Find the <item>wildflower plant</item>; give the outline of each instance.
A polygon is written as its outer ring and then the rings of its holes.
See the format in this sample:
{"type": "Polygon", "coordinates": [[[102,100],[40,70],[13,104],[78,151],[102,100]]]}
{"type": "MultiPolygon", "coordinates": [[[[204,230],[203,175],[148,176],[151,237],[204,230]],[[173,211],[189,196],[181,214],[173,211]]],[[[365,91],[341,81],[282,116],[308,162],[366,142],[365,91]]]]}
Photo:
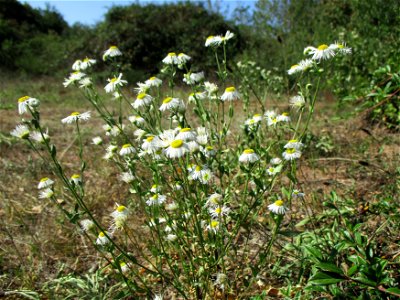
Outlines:
{"type": "Polygon", "coordinates": [[[54,176],[40,180],[40,198],[54,202],[72,223],[86,236],[124,285],[127,294],[156,298],[161,293],[173,293],[185,299],[213,298],[216,293],[246,295],[269,270],[268,266],[276,259],[271,254],[281,232],[293,225],[291,211],[294,201],[304,203],[305,196],[298,184],[296,170],[304,150],[302,141],[309,128],[318,98],[319,82],[323,74],[321,64],[350,52],[343,44],[335,43],[330,46],[308,47],[305,52],[312,57],[291,68],[290,74],[298,77],[298,90],[287,105],[293,107],[290,112],[273,107],[261,96],[252,94],[249,82],[237,81],[237,76],[229,72],[226,50],[234,34],[228,31],[226,35],[209,36],[204,44],[214,53],[217,67],[218,82],[208,81],[203,71],[197,70],[190,56],[180,52],[169,52],[162,60],[164,66],[161,73],[133,86],[123,79],[116,63],[123,52],[114,45],[104,52],[101,60],[110,64],[111,72],[104,88],[107,94],[103,97],[97,90],[97,84],[84,84],[93,81],[90,68],[96,61],[92,59],[78,60],[73,67],[75,71],[64,82],[65,88],[79,88],[95,112],[73,113],[61,120],[66,126],[65,130],[75,130],[80,167],[72,172],[66,170],[51,139],[51,131],[45,130],[36,99],[23,97],[19,102],[19,113],[31,113],[31,119],[18,126],[11,134],[24,140],[50,165],[54,176]],[[105,163],[113,165],[118,172],[116,179],[126,184],[128,193],[116,203],[110,203],[107,222],[95,215],[87,205],[86,161],[84,144],[94,147],[103,147],[105,163]],[[104,136],[94,136],[86,143],[82,142],[81,126],[90,126],[91,119],[95,114],[103,120],[104,136]],[[239,120],[238,104],[242,101],[247,118],[238,133],[230,133],[239,120]],[[61,206],[55,198],[66,189],[74,201],[61,206]],[[191,93],[184,98],[175,87],[182,83],[191,88],[191,93]],[[133,224],[134,214],[143,215],[142,224],[133,224]],[[109,104],[117,104],[116,113],[112,113],[109,104]],[[179,78],[177,69],[185,71],[183,78],[179,78]],[[31,138],[32,131],[42,139],[31,138]],[[257,103],[251,103],[255,96],[257,103]]]}

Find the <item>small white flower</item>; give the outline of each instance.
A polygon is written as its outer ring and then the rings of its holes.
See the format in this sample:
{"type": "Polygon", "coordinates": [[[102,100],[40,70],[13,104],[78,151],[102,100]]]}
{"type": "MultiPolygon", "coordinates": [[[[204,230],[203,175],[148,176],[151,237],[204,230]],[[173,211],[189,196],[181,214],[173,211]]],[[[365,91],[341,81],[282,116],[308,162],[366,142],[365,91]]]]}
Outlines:
{"type": "Polygon", "coordinates": [[[305,106],[305,100],[303,96],[301,95],[297,95],[290,98],[289,103],[292,108],[297,108],[295,109],[299,110],[305,106]]]}
{"type": "Polygon", "coordinates": [[[288,74],[291,75],[298,73],[303,72],[309,69],[314,65],[315,61],[311,59],[303,59],[305,60],[301,60],[299,63],[292,66],[291,67],[288,71],[288,74]]]}
{"type": "Polygon", "coordinates": [[[213,207],[221,205],[223,203],[223,199],[222,195],[221,195],[217,193],[213,193],[215,194],[210,195],[207,200],[206,205],[210,207],[213,207]]]}
{"type": "Polygon", "coordinates": [[[268,205],[268,209],[272,212],[276,214],[283,215],[285,214],[288,209],[284,206],[284,202],[281,200],[277,200],[272,204],[268,205]]]}
{"type": "Polygon", "coordinates": [[[130,183],[134,181],[135,180],[135,176],[129,171],[130,172],[124,172],[120,174],[119,178],[124,182],[129,184],[130,183]]]}
{"type": "Polygon", "coordinates": [[[146,203],[149,206],[158,205],[164,203],[167,197],[161,194],[156,193],[147,200],[146,203]]]}
{"type": "Polygon", "coordinates": [[[150,190],[150,192],[155,193],[157,193],[161,191],[161,187],[159,185],[155,184],[153,184],[150,190]]]}
{"type": "Polygon", "coordinates": [[[253,163],[259,160],[259,156],[255,153],[253,149],[245,149],[242,154],[241,154],[239,158],[239,162],[244,163],[253,163]]]}
{"type": "Polygon", "coordinates": [[[83,231],[87,232],[93,229],[94,227],[95,229],[95,225],[93,221],[88,219],[84,219],[79,222],[80,224],[80,226],[83,231]]]}
{"type": "Polygon", "coordinates": [[[136,125],[141,125],[145,123],[145,119],[139,116],[129,116],[128,118],[130,122],[136,125]]]}
{"type": "Polygon", "coordinates": [[[161,61],[165,64],[173,65],[177,65],[180,64],[178,57],[175,52],[171,52],[161,61]]]}
{"type": "Polygon", "coordinates": [[[110,46],[110,48],[104,52],[103,57],[104,62],[108,57],[115,57],[120,56],[122,55],[121,51],[116,47],[118,46],[110,46]]]}
{"type": "Polygon", "coordinates": [[[178,63],[178,64],[182,65],[187,63],[191,58],[191,57],[183,53],[179,53],[177,57],[178,63]]]}
{"type": "Polygon", "coordinates": [[[228,30],[223,38],[223,40],[226,44],[226,40],[227,41],[233,38],[234,36],[234,34],[228,30]]]}
{"type": "Polygon", "coordinates": [[[295,198],[302,198],[306,195],[304,193],[299,191],[300,190],[294,189],[292,193],[292,197],[295,198]]]}
{"type": "Polygon", "coordinates": [[[204,87],[206,91],[207,91],[210,98],[216,97],[215,96],[219,89],[217,85],[213,83],[206,81],[208,82],[204,82],[204,87]]]}
{"type": "Polygon", "coordinates": [[[73,112],[67,117],[61,120],[62,123],[65,124],[71,124],[80,120],[87,121],[91,116],[91,114],[89,110],[88,112],[81,113],[77,112],[73,112]]]}
{"type": "Polygon", "coordinates": [[[97,145],[101,145],[103,142],[101,137],[99,136],[97,136],[92,139],[92,144],[97,145]]]}
{"type": "Polygon", "coordinates": [[[27,126],[23,124],[19,124],[21,125],[17,125],[15,129],[10,132],[11,135],[21,139],[29,139],[30,135],[30,131],[28,127],[29,126],[27,126]]]}
{"type": "Polygon", "coordinates": [[[170,158],[179,158],[185,155],[189,150],[187,146],[182,139],[175,139],[170,143],[169,147],[164,150],[165,155],[170,158]]]}
{"type": "Polygon", "coordinates": [[[95,59],[91,59],[86,57],[81,63],[80,66],[80,70],[84,70],[88,68],[89,67],[90,67],[96,63],[96,60],[95,59]]]}
{"type": "Polygon", "coordinates": [[[64,87],[67,87],[72,84],[79,81],[84,77],[86,76],[86,74],[79,71],[77,71],[72,73],[71,73],[69,77],[65,79],[63,83],[64,87]]]}
{"type": "Polygon", "coordinates": [[[294,140],[290,140],[284,147],[286,149],[290,148],[294,148],[298,150],[301,150],[304,145],[304,144],[297,140],[298,139],[292,139],[294,140]]]}
{"type": "Polygon", "coordinates": [[[225,286],[228,282],[228,277],[223,273],[218,273],[215,280],[214,285],[218,286],[221,290],[224,290],[225,288],[225,286]]]}
{"type": "Polygon", "coordinates": [[[92,86],[92,82],[91,78],[87,77],[85,77],[79,81],[80,86],[78,87],[83,88],[87,88],[91,86],[92,86]]]}
{"type": "Polygon", "coordinates": [[[270,161],[271,164],[274,165],[278,165],[282,163],[282,160],[280,158],[276,157],[277,158],[272,158],[270,161]]]}
{"type": "Polygon", "coordinates": [[[138,94],[136,99],[132,105],[134,109],[138,109],[144,106],[147,106],[152,102],[153,98],[153,97],[145,93],[142,93],[138,94]]]}
{"type": "Polygon", "coordinates": [[[109,82],[105,87],[104,90],[105,88],[106,93],[112,93],[116,91],[117,89],[117,88],[121,87],[126,84],[127,84],[127,81],[122,79],[122,73],[120,73],[118,77],[114,77],[111,79],[107,79],[108,83],[109,82]]]}
{"type": "Polygon", "coordinates": [[[190,153],[193,153],[198,151],[200,147],[198,143],[195,141],[190,141],[186,143],[188,147],[190,153]]]}
{"type": "Polygon", "coordinates": [[[221,97],[221,100],[224,101],[232,101],[240,99],[240,94],[236,91],[235,87],[229,87],[227,88],[226,88],[224,93],[221,97]]]}
{"type": "MultiPolygon", "coordinates": [[[[100,232],[97,239],[96,240],[96,244],[102,246],[106,245],[106,244],[110,243],[110,241],[104,232],[100,232]]],[[[107,235],[111,237],[111,233],[107,232],[107,235]]]]}
{"type": "Polygon", "coordinates": [[[351,54],[352,50],[351,48],[346,46],[346,43],[342,42],[342,43],[336,41],[335,43],[330,45],[329,47],[337,51],[342,54],[346,55],[351,54]]]}
{"type": "Polygon", "coordinates": [[[285,112],[283,112],[283,113],[277,116],[277,121],[280,122],[290,122],[291,120],[290,115],[289,117],[289,113],[285,112]]]}
{"type": "Polygon", "coordinates": [[[301,152],[300,150],[293,148],[287,148],[283,153],[282,155],[284,159],[290,161],[300,158],[302,153],[301,152]]]}
{"type": "Polygon", "coordinates": [[[226,216],[229,214],[230,210],[230,208],[224,205],[220,205],[212,207],[209,208],[209,212],[211,216],[211,217],[216,218],[221,218],[222,216],[226,216]]]}
{"type": "Polygon", "coordinates": [[[122,157],[123,156],[136,153],[136,150],[131,144],[127,143],[129,144],[124,144],[121,149],[119,153],[122,157]]]}
{"type": "Polygon", "coordinates": [[[149,87],[157,87],[161,86],[162,82],[162,80],[154,76],[152,77],[151,77],[147,80],[145,81],[145,85],[147,85],[149,87]]]}
{"type": "Polygon", "coordinates": [[[149,90],[151,86],[149,84],[145,83],[138,82],[137,85],[137,87],[133,89],[139,94],[142,93],[147,93],[148,89],[149,90]]]}
{"type": "Polygon", "coordinates": [[[51,187],[54,183],[54,181],[47,177],[45,177],[40,180],[38,185],[38,189],[41,189],[51,187]]]}
{"type": "Polygon", "coordinates": [[[38,131],[31,132],[29,137],[33,140],[38,143],[45,143],[45,142],[50,140],[50,136],[48,134],[48,130],[45,130],[47,131],[42,133],[38,131]]]}
{"type": "Polygon", "coordinates": [[[318,61],[322,60],[326,60],[331,58],[335,56],[335,49],[325,44],[322,44],[316,48],[311,46],[305,48],[304,53],[307,54],[313,55],[312,58],[314,60],[318,60],[318,61]]]}
{"type": "Polygon", "coordinates": [[[76,185],[80,185],[82,182],[81,176],[78,174],[73,174],[70,179],[72,183],[74,183],[76,185]]]}
{"type": "Polygon", "coordinates": [[[186,142],[188,141],[192,141],[196,139],[196,133],[189,128],[182,128],[181,130],[180,128],[178,135],[177,134],[176,139],[180,139],[186,142]]]}
{"type": "Polygon", "coordinates": [[[207,37],[205,44],[206,47],[213,46],[218,46],[223,42],[223,38],[222,37],[218,35],[219,36],[211,36],[207,37]]]}
{"type": "Polygon", "coordinates": [[[35,108],[39,106],[40,102],[38,99],[30,97],[31,96],[25,96],[18,99],[18,110],[20,115],[25,113],[28,112],[28,106],[31,110],[35,110],[35,108]]]}
{"type": "Polygon", "coordinates": [[[197,130],[197,134],[196,139],[197,143],[204,146],[208,144],[208,133],[206,128],[204,127],[198,127],[197,130]]]}
{"type": "Polygon", "coordinates": [[[120,263],[120,267],[123,274],[128,273],[131,269],[131,265],[129,263],[121,262],[120,263]]]}
{"type": "Polygon", "coordinates": [[[192,93],[189,95],[188,102],[191,103],[195,103],[197,99],[198,100],[202,100],[206,99],[207,95],[206,92],[195,92],[197,93],[192,93]]]}
{"type": "Polygon", "coordinates": [[[154,153],[155,152],[159,149],[161,145],[160,144],[161,140],[156,136],[148,136],[143,142],[142,146],[140,147],[144,150],[150,153],[154,153]]]}
{"type": "Polygon", "coordinates": [[[193,73],[189,72],[190,73],[185,74],[183,79],[183,83],[184,82],[189,85],[201,82],[203,79],[204,81],[204,72],[193,73]]]}
{"type": "Polygon", "coordinates": [[[171,203],[166,206],[167,211],[168,210],[169,211],[173,211],[177,209],[178,207],[178,205],[174,202],[171,203]]]}
{"type": "Polygon", "coordinates": [[[171,242],[175,241],[175,239],[176,241],[178,237],[176,236],[178,235],[173,234],[169,234],[166,236],[166,240],[170,241],[171,242]]]}
{"type": "Polygon", "coordinates": [[[42,199],[51,199],[49,198],[53,197],[54,193],[52,189],[51,188],[47,188],[43,190],[42,189],[40,193],[39,194],[39,198],[42,199]]]}
{"type": "Polygon", "coordinates": [[[185,108],[185,106],[182,100],[177,98],[168,97],[164,99],[162,104],[159,109],[160,111],[173,110],[179,110],[179,111],[185,108]]]}
{"type": "Polygon", "coordinates": [[[115,211],[112,212],[111,215],[113,219],[113,227],[118,229],[123,227],[128,217],[129,211],[125,206],[117,204],[116,207],[115,211]]]}
{"type": "Polygon", "coordinates": [[[141,129],[138,129],[134,131],[134,136],[138,137],[137,138],[137,140],[141,140],[142,138],[146,133],[147,132],[141,129]]]}
{"type": "Polygon", "coordinates": [[[82,63],[82,62],[81,60],[77,60],[73,63],[72,68],[74,71],[78,71],[82,69],[80,67],[82,63]]]}
{"type": "Polygon", "coordinates": [[[279,174],[280,168],[278,167],[269,166],[271,167],[267,168],[267,170],[266,170],[268,175],[273,176],[277,174],[278,172],[279,174]]]}
{"type": "Polygon", "coordinates": [[[205,228],[209,231],[214,233],[215,234],[218,232],[221,227],[220,224],[220,222],[216,220],[211,220],[211,223],[210,221],[209,225],[205,228]]]}

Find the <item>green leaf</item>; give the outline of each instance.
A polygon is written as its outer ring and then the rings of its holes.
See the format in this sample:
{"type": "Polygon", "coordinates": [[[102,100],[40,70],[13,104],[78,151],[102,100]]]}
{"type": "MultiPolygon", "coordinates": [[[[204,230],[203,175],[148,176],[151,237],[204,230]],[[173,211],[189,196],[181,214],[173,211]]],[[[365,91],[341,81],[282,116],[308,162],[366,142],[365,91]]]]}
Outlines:
{"type": "Polygon", "coordinates": [[[387,288],[389,289],[385,289],[389,292],[394,293],[399,295],[400,297],[400,289],[398,288],[387,288]]]}
{"type": "Polygon", "coordinates": [[[321,252],[317,249],[311,246],[304,246],[304,249],[310,254],[314,257],[320,260],[324,259],[323,258],[323,256],[321,252]]]}
{"type": "Polygon", "coordinates": [[[327,273],[328,272],[318,271],[309,281],[309,283],[315,285],[326,285],[335,284],[341,282],[345,280],[344,278],[337,274],[327,273]]]}
{"type": "Polygon", "coordinates": [[[364,284],[370,286],[377,286],[377,283],[366,278],[362,277],[355,277],[357,278],[352,278],[352,279],[364,284]]]}
{"type": "Polygon", "coordinates": [[[358,267],[357,265],[353,265],[348,271],[347,274],[348,276],[352,276],[356,272],[358,271],[358,267]]]}
{"type": "Polygon", "coordinates": [[[54,159],[56,157],[57,151],[55,145],[51,145],[50,148],[51,155],[54,159]]]}
{"type": "Polygon", "coordinates": [[[295,227],[301,227],[307,224],[308,222],[309,224],[310,218],[304,218],[304,219],[296,224],[295,227]]]}
{"type": "Polygon", "coordinates": [[[344,274],[343,270],[339,268],[335,265],[330,263],[319,263],[315,265],[316,267],[325,271],[327,271],[343,275],[344,274]]]}

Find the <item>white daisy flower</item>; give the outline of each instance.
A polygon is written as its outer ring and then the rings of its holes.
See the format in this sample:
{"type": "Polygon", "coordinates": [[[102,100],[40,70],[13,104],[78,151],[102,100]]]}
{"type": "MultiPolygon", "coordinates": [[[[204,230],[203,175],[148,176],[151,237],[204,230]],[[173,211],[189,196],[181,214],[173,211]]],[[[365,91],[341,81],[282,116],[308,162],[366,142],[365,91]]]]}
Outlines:
{"type": "Polygon", "coordinates": [[[110,144],[106,149],[107,152],[115,153],[118,149],[118,147],[116,145],[110,144]]]}
{"type": "Polygon", "coordinates": [[[234,34],[228,30],[223,38],[223,42],[226,43],[226,41],[227,41],[233,38],[234,36],[234,34]]]}
{"type": "Polygon", "coordinates": [[[176,134],[176,130],[172,129],[167,129],[169,130],[164,130],[159,136],[159,146],[163,148],[169,147],[171,142],[173,142],[175,139],[176,134]]]}
{"type": "Polygon", "coordinates": [[[223,42],[223,38],[222,37],[218,35],[219,36],[211,36],[207,37],[205,44],[206,47],[213,46],[218,46],[223,42]]]}
{"type": "Polygon", "coordinates": [[[128,217],[129,211],[125,206],[117,204],[116,210],[111,213],[111,217],[113,218],[113,227],[118,228],[122,228],[124,225],[128,217]]]}
{"type": "Polygon", "coordinates": [[[142,138],[146,133],[147,132],[141,129],[138,129],[134,131],[134,136],[138,137],[137,138],[136,140],[141,140],[142,138]]]}
{"type": "Polygon", "coordinates": [[[145,93],[142,93],[138,94],[136,99],[132,105],[134,109],[139,109],[140,107],[147,106],[152,102],[153,98],[153,97],[145,93]]]}
{"type": "Polygon", "coordinates": [[[176,139],[170,143],[169,147],[164,150],[165,155],[169,158],[179,158],[185,155],[189,150],[187,146],[182,139],[176,139]]]}
{"type": "Polygon", "coordinates": [[[91,116],[91,115],[90,111],[89,111],[82,113],[82,114],[78,112],[73,112],[67,117],[61,120],[62,123],[65,124],[71,124],[80,120],[87,121],[91,116]]]}
{"type": "Polygon", "coordinates": [[[142,93],[148,93],[146,92],[150,89],[150,85],[149,85],[145,83],[137,82],[137,87],[133,89],[139,94],[142,93]]]}
{"type": "Polygon", "coordinates": [[[295,198],[302,198],[306,195],[304,193],[299,191],[300,190],[294,189],[292,193],[292,197],[295,198]]]}
{"type": "Polygon", "coordinates": [[[209,97],[211,98],[215,98],[217,93],[219,89],[217,85],[213,83],[206,81],[208,82],[204,82],[204,87],[207,92],[209,97]]]}
{"type": "Polygon", "coordinates": [[[129,171],[130,172],[125,172],[121,173],[119,177],[121,181],[122,181],[129,184],[130,183],[131,183],[135,180],[135,176],[129,171]]]}
{"type": "Polygon", "coordinates": [[[215,218],[220,218],[229,214],[230,210],[230,208],[224,205],[220,206],[219,204],[218,206],[212,207],[209,208],[209,212],[212,217],[215,218]]]}
{"type": "Polygon", "coordinates": [[[297,95],[290,98],[289,103],[292,108],[297,108],[295,109],[299,110],[305,106],[305,100],[303,96],[301,95],[297,95]]]}
{"type": "Polygon", "coordinates": [[[145,123],[145,119],[139,116],[129,116],[128,119],[130,122],[136,125],[141,125],[145,123]]]}
{"type": "Polygon", "coordinates": [[[209,232],[213,232],[215,234],[218,232],[221,226],[220,227],[220,222],[216,220],[211,220],[211,222],[209,224],[206,228],[209,232]]]}
{"type": "Polygon", "coordinates": [[[292,161],[292,160],[300,158],[302,153],[301,152],[300,150],[293,148],[287,148],[283,153],[282,155],[285,160],[292,161]]]}
{"type": "Polygon", "coordinates": [[[199,181],[203,184],[207,184],[212,180],[213,176],[213,175],[210,169],[206,169],[202,170],[202,173],[200,179],[199,177],[199,181]]]}
{"type": "Polygon", "coordinates": [[[181,130],[180,128],[178,135],[177,134],[176,139],[180,139],[186,141],[184,142],[191,141],[192,141],[196,139],[196,133],[190,128],[182,128],[181,130]]]}
{"type": "Polygon", "coordinates": [[[178,237],[176,236],[178,235],[173,234],[169,234],[166,236],[166,240],[170,241],[171,242],[175,241],[175,239],[176,241],[178,237]]]}
{"type": "Polygon", "coordinates": [[[261,114],[254,114],[253,117],[254,121],[257,122],[261,122],[263,117],[262,116],[261,114]]]}
{"type": "Polygon", "coordinates": [[[322,60],[326,60],[331,58],[335,56],[335,49],[325,44],[322,44],[316,48],[310,46],[305,48],[304,53],[307,54],[313,55],[312,58],[314,60],[318,60],[318,61],[322,60]]]}
{"type": "Polygon", "coordinates": [[[278,172],[279,174],[280,169],[281,168],[277,167],[270,166],[270,167],[266,169],[268,175],[273,176],[275,176],[278,172]]]}
{"type": "Polygon", "coordinates": [[[244,163],[253,163],[259,160],[259,156],[255,153],[253,149],[245,149],[242,154],[241,154],[239,158],[239,162],[244,163]]]}
{"type": "Polygon", "coordinates": [[[292,65],[288,71],[287,70],[288,75],[291,75],[301,72],[302,70],[299,64],[294,64],[296,65],[292,65]]]}
{"type": "Polygon", "coordinates": [[[191,103],[195,103],[197,99],[198,100],[202,100],[206,99],[207,95],[206,92],[195,92],[197,93],[192,93],[189,95],[188,102],[191,103]]]}
{"type": "Polygon", "coordinates": [[[73,63],[72,68],[74,71],[78,71],[82,69],[80,67],[82,63],[82,62],[81,60],[77,60],[73,63]]]}
{"type": "MultiPolygon", "coordinates": [[[[96,244],[102,246],[106,245],[106,244],[110,243],[110,241],[104,232],[100,232],[97,239],[96,240],[96,244]]],[[[107,232],[107,235],[111,237],[111,233],[107,232]]]]}
{"type": "Polygon", "coordinates": [[[88,68],[89,67],[90,67],[96,63],[96,60],[95,59],[91,59],[86,57],[82,62],[81,60],[80,66],[80,70],[84,70],[88,68]]]}
{"type": "Polygon", "coordinates": [[[102,138],[99,136],[95,136],[97,137],[92,138],[92,144],[97,145],[101,145],[103,142],[102,138]]]}
{"type": "Polygon", "coordinates": [[[171,203],[166,206],[167,211],[168,210],[169,211],[173,211],[177,209],[178,209],[178,205],[174,202],[171,203]]]}
{"type": "Polygon", "coordinates": [[[337,41],[335,43],[330,45],[329,47],[339,52],[339,53],[347,55],[347,54],[351,54],[352,50],[351,48],[346,46],[346,43],[343,42],[341,43],[337,41]]]}
{"type": "Polygon", "coordinates": [[[290,148],[294,148],[298,150],[301,150],[304,145],[304,144],[297,140],[297,139],[293,139],[289,141],[284,147],[285,149],[290,148]]]}
{"type": "Polygon", "coordinates": [[[146,203],[148,206],[159,205],[165,202],[167,196],[160,194],[157,193],[150,197],[146,202],[146,203]]]}
{"type": "Polygon", "coordinates": [[[76,185],[80,185],[82,182],[81,176],[78,174],[73,174],[70,179],[70,181],[76,185]]]}
{"type": "Polygon", "coordinates": [[[235,87],[232,86],[225,89],[225,91],[221,97],[221,100],[224,101],[232,101],[240,99],[240,94],[236,91],[235,87]]]}
{"type": "Polygon", "coordinates": [[[162,104],[159,109],[161,111],[171,110],[177,108],[179,106],[180,100],[177,98],[168,97],[164,99],[162,104]]]}
{"type": "Polygon", "coordinates": [[[161,187],[159,185],[155,184],[153,184],[150,190],[150,192],[155,193],[157,193],[161,191],[161,187]]]}
{"type": "Polygon", "coordinates": [[[190,153],[194,153],[198,151],[200,147],[198,143],[195,141],[190,141],[186,143],[188,147],[190,153]]]}
{"type": "Polygon", "coordinates": [[[198,127],[197,130],[197,134],[196,139],[197,143],[204,146],[207,145],[208,141],[208,133],[206,128],[204,127],[198,127]]]}
{"type": "Polygon", "coordinates": [[[29,127],[23,124],[19,124],[21,125],[17,125],[15,129],[10,132],[11,135],[21,139],[29,139],[30,135],[30,132],[29,127]]]}
{"type": "Polygon", "coordinates": [[[191,58],[191,57],[183,53],[179,53],[177,57],[178,61],[178,64],[186,64],[191,58]]]}
{"type": "Polygon", "coordinates": [[[216,152],[214,148],[215,147],[213,147],[209,145],[208,146],[202,147],[201,150],[202,152],[207,158],[215,156],[216,152]]]}
{"type": "Polygon", "coordinates": [[[128,144],[124,144],[121,149],[119,153],[122,157],[123,156],[136,153],[136,150],[131,144],[127,143],[128,144]]]}
{"type": "Polygon", "coordinates": [[[283,113],[277,116],[277,121],[280,122],[290,122],[291,120],[290,115],[289,117],[289,113],[285,112],[283,112],[283,113]]]}
{"type": "Polygon", "coordinates": [[[54,181],[47,177],[45,177],[40,180],[38,185],[38,189],[41,189],[51,187],[54,183],[54,181]]]}
{"type": "Polygon", "coordinates": [[[120,263],[120,267],[121,271],[123,274],[128,273],[131,269],[131,265],[129,263],[121,262],[120,263]]]}
{"type": "Polygon", "coordinates": [[[161,61],[165,64],[174,65],[178,65],[180,63],[178,57],[175,52],[171,52],[161,61]]]}
{"type": "Polygon", "coordinates": [[[107,134],[105,135],[118,136],[119,136],[123,130],[125,126],[126,125],[122,125],[122,128],[118,127],[120,126],[113,125],[109,131],[105,133],[107,134]]]}
{"type": "Polygon", "coordinates": [[[117,46],[110,46],[110,48],[104,52],[103,57],[102,56],[104,62],[109,57],[114,57],[121,56],[122,54],[120,50],[119,50],[117,46]]]}
{"type": "Polygon", "coordinates": [[[45,142],[50,140],[50,136],[48,134],[48,130],[45,130],[47,131],[42,133],[38,131],[31,132],[29,137],[33,140],[38,143],[45,143],[45,142]]]}
{"type": "Polygon", "coordinates": [[[270,161],[271,164],[274,165],[278,165],[282,163],[282,160],[280,158],[276,157],[277,158],[272,158],[270,161]]]}
{"type": "Polygon", "coordinates": [[[162,85],[162,80],[154,76],[152,77],[151,77],[147,80],[145,81],[145,85],[149,87],[158,87],[162,85]]]}
{"type": "Polygon", "coordinates": [[[18,110],[20,115],[25,113],[28,112],[28,107],[32,110],[39,106],[40,102],[38,99],[30,97],[31,96],[25,96],[18,99],[18,110]]]}
{"type": "Polygon", "coordinates": [[[215,194],[210,195],[207,200],[206,205],[210,207],[214,207],[217,206],[222,205],[223,201],[223,196],[217,193],[213,193],[215,194]]]}
{"type": "Polygon", "coordinates": [[[224,291],[225,290],[225,286],[228,282],[228,278],[225,274],[221,273],[218,273],[215,280],[214,285],[218,286],[220,289],[224,291]]]}
{"type": "Polygon", "coordinates": [[[203,79],[204,81],[204,72],[193,73],[189,72],[190,73],[184,74],[183,82],[184,82],[189,85],[201,82],[203,79]]]}
{"type": "Polygon", "coordinates": [[[284,206],[284,202],[281,200],[277,200],[272,204],[268,205],[268,209],[272,212],[276,214],[283,215],[285,214],[288,209],[284,206]]]}
{"type": "Polygon", "coordinates": [[[39,194],[39,198],[42,199],[49,199],[54,196],[54,192],[51,188],[47,188],[43,190],[42,189],[40,193],[39,194]]]}
{"type": "Polygon", "coordinates": [[[88,219],[84,219],[79,222],[80,224],[81,229],[86,232],[87,232],[95,228],[95,225],[93,221],[88,219]]]}
{"type": "Polygon", "coordinates": [[[156,136],[148,136],[143,142],[141,148],[146,151],[152,153],[156,152],[160,147],[161,146],[160,144],[161,140],[156,136]]]}
{"type": "Polygon", "coordinates": [[[156,294],[153,299],[154,300],[163,300],[163,295],[159,294],[156,294]]]}
{"type": "Polygon", "coordinates": [[[105,88],[106,93],[111,93],[115,92],[117,88],[121,87],[126,84],[127,84],[127,81],[122,79],[122,73],[120,73],[118,77],[115,77],[111,79],[107,79],[108,83],[109,82],[105,87],[104,90],[105,88]]]}
{"type": "Polygon", "coordinates": [[[67,87],[72,84],[76,82],[79,82],[82,78],[86,76],[86,74],[79,71],[78,71],[71,73],[69,77],[65,79],[63,83],[64,87],[67,87]]]}
{"type": "Polygon", "coordinates": [[[267,122],[268,127],[269,126],[276,125],[276,124],[278,121],[277,117],[277,113],[274,111],[266,111],[264,115],[265,118],[267,122]]]}
{"type": "Polygon", "coordinates": [[[91,78],[87,77],[85,77],[79,81],[80,86],[78,87],[83,88],[87,88],[91,86],[92,86],[92,82],[91,78]]]}

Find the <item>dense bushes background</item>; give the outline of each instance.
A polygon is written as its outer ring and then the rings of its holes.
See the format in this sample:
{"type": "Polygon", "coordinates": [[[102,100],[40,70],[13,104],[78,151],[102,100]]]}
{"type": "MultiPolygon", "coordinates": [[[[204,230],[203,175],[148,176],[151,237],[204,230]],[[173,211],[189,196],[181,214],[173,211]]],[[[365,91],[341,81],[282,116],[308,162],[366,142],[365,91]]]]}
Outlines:
{"type": "Polygon", "coordinates": [[[336,40],[345,40],[353,48],[354,54],[340,64],[343,71],[332,77],[326,84],[335,87],[336,94],[344,96],[368,85],[375,70],[386,65],[398,68],[400,51],[400,15],[397,0],[377,0],[369,1],[347,0],[301,0],[297,1],[281,0],[259,0],[254,10],[244,7],[236,10],[235,17],[228,20],[219,13],[204,7],[203,3],[183,2],[170,4],[148,5],[133,4],[129,6],[113,7],[108,11],[103,22],[91,27],[78,24],[68,26],[61,14],[49,7],[45,10],[38,10],[14,0],[3,0],[0,9],[0,68],[33,75],[44,74],[57,74],[64,76],[75,59],[94,55],[116,43],[124,52],[124,60],[122,66],[129,80],[143,80],[143,77],[157,72],[162,58],[170,51],[187,52],[196,64],[195,68],[206,70],[213,58],[211,53],[204,46],[205,38],[212,34],[221,34],[229,30],[236,33],[235,45],[229,48],[231,53],[237,60],[248,59],[256,62],[258,66],[271,69],[278,66],[286,80],[286,87],[292,86],[284,71],[302,58],[300,54],[305,45],[316,45],[336,40]]]}

